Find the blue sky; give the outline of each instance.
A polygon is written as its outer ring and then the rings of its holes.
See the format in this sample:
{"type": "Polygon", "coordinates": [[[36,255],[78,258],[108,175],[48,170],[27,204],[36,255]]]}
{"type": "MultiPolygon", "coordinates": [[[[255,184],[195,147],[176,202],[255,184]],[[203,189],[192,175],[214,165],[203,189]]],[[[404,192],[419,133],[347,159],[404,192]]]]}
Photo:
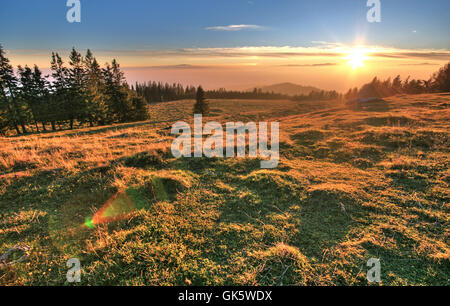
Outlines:
{"type": "Polygon", "coordinates": [[[0,43],[5,47],[13,65],[38,64],[41,68],[48,69],[51,50],[66,56],[71,47],[75,47],[83,52],[89,47],[102,64],[116,57],[126,70],[126,77],[130,82],[153,80],[199,84],[212,88],[225,87],[237,89],[280,82],[294,82],[330,89],[344,89],[369,81],[376,75],[382,78],[400,74],[404,77],[426,78],[444,64],[450,61],[450,0],[381,0],[382,23],[369,23],[365,17],[369,9],[366,5],[367,0],[129,0],[81,0],[82,23],[68,23],[66,0],[2,0],[0,15],[0,43]],[[357,70],[352,69],[348,56],[363,53],[364,61],[357,70]],[[363,49],[355,51],[357,45],[363,45],[363,49]]]}
{"type": "Polygon", "coordinates": [[[368,9],[364,0],[327,1],[323,0],[186,0],[135,0],[131,1],[115,0],[81,0],[82,8],[82,24],[71,24],[66,21],[66,0],[2,0],[2,9],[0,13],[0,42],[11,49],[62,49],[75,45],[81,48],[106,49],[106,50],[208,47],[261,46],[308,46],[313,41],[352,43],[358,35],[364,35],[366,43],[392,46],[400,48],[423,48],[446,49],[450,48],[450,0],[382,0],[382,23],[369,24],[365,18],[368,9]],[[264,29],[235,31],[211,31],[204,28],[217,26],[238,25],[259,25],[264,29]]]}

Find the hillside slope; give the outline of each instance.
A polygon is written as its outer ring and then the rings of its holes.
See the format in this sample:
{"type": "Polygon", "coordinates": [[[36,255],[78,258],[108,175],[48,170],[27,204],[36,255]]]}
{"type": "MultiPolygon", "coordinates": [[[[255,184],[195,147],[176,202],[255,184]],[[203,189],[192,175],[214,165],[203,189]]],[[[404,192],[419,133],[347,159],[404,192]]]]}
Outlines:
{"type": "Polygon", "coordinates": [[[266,101],[210,101],[210,121],[280,121],[281,160],[277,169],[261,171],[258,159],[208,159],[204,158],[174,159],[170,152],[172,137],[167,129],[177,119],[191,120],[192,101],[181,101],[152,105],[153,120],[147,122],[12,138],[0,138],[0,254],[20,243],[32,248],[26,261],[0,270],[0,284],[29,285],[66,285],[67,259],[78,257],[83,267],[82,285],[366,285],[367,259],[380,258],[382,267],[382,285],[447,285],[450,277],[449,217],[450,95],[419,95],[393,97],[361,109],[350,109],[336,102],[313,102],[273,101],[269,110],[266,101]]]}

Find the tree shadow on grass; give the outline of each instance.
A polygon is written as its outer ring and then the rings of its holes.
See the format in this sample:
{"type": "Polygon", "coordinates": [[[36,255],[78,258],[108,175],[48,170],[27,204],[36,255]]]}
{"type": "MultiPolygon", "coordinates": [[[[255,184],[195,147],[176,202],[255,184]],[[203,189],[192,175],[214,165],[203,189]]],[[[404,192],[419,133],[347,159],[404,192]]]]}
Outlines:
{"type": "Polygon", "coordinates": [[[394,186],[399,186],[408,191],[425,192],[429,189],[431,185],[428,178],[424,175],[417,173],[408,171],[399,170],[395,171],[390,171],[385,174],[387,178],[392,178],[394,186]]]}
{"type": "MultiPolygon", "coordinates": [[[[228,266],[237,273],[254,273],[263,263],[251,254],[253,252],[262,251],[264,252],[276,244],[291,237],[295,230],[292,219],[288,217],[289,211],[292,207],[301,203],[300,194],[303,190],[303,184],[287,173],[279,170],[260,169],[259,164],[255,163],[254,168],[247,166],[242,168],[236,165],[229,169],[228,178],[220,177],[220,183],[226,185],[225,190],[219,189],[223,201],[218,207],[218,217],[208,235],[208,243],[213,251],[203,253],[205,257],[221,266],[228,266]],[[234,265],[230,262],[230,258],[240,258],[244,261],[234,265]]],[[[233,285],[239,284],[236,278],[226,280],[226,284],[233,285]]],[[[256,278],[245,284],[260,284],[259,273],[256,278]]],[[[290,271],[285,275],[291,275],[290,271]]]]}
{"type": "Polygon", "coordinates": [[[424,256],[410,253],[415,251],[415,247],[419,242],[410,239],[400,232],[395,231],[395,235],[390,235],[386,232],[387,236],[392,236],[397,246],[397,247],[388,248],[375,244],[370,241],[365,241],[362,245],[367,252],[367,259],[374,258],[380,259],[381,267],[381,279],[384,285],[435,285],[440,286],[448,284],[448,275],[450,275],[450,263],[448,259],[443,259],[439,260],[424,256]]]}
{"type": "Polygon", "coordinates": [[[299,222],[299,230],[294,243],[306,256],[310,257],[319,258],[325,250],[340,243],[352,226],[354,217],[359,214],[360,210],[356,199],[350,195],[342,191],[331,189],[317,189],[319,190],[308,191],[302,202],[301,207],[297,215],[299,222]]]}
{"type": "Polygon", "coordinates": [[[40,138],[46,139],[58,137],[60,133],[64,133],[63,136],[68,137],[81,136],[98,134],[103,133],[110,131],[118,131],[124,129],[146,126],[147,125],[153,125],[163,123],[169,123],[176,122],[182,119],[159,121],[146,121],[140,122],[124,123],[115,125],[105,126],[100,126],[92,128],[88,128],[82,127],[78,129],[72,129],[72,130],[68,128],[55,131],[48,130],[46,131],[31,133],[9,136],[6,138],[17,138],[25,136],[34,135],[45,135],[40,138]]]}

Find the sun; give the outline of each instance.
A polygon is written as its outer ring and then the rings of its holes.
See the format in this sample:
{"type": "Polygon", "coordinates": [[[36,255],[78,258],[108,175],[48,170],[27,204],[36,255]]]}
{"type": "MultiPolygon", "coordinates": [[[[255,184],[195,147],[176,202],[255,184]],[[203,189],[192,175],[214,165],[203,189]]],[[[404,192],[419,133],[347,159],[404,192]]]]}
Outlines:
{"type": "Polygon", "coordinates": [[[349,60],[348,61],[348,64],[352,66],[354,70],[364,67],[364,63],[368,58],[365,51],[360,49],[355,49],[351,51],[345,59],[349,60]]]}

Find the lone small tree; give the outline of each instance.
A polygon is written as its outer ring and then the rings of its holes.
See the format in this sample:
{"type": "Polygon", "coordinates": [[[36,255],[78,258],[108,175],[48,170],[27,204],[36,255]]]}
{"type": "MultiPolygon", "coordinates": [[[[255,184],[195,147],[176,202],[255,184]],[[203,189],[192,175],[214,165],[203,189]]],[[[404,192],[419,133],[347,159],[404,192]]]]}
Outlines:
{"type": "Polygon", "coordinates": [[[194,106],[194,114],[200,114],[205,115],[208,113],[209,109],[208,104],[205,98],[205,92],[201,86],[199,86],[197,90],[196,97],[196,103],[194,106]]]}

